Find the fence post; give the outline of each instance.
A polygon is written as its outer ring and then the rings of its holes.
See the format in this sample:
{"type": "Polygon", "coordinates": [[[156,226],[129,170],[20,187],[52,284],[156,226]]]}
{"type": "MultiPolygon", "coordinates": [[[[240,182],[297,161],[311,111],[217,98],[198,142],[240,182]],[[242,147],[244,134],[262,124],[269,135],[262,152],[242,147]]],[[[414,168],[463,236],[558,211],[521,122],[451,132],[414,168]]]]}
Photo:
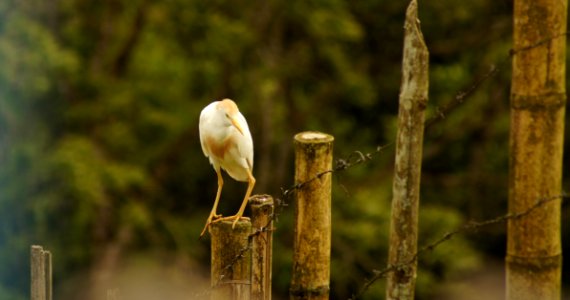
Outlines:
{"type": "MultiPolygon", "coordinates": [[[[555,0],[529,1],[515,0],[513,7],[513,45],[510,107],[509,194],[508,209],[510,214],[526,211],[533,206],[541,199],[558,195],[563,188],[564,129],[567,98],[566,92],[567,28],[568,0],[555,0]]],[[[561,299],[562,267],[563,253],[561,235],[561,201],[557,200],[544,205],[522,218],[512,218],[508,220],[507,231],[506,276],[506,300],[548,299],[553,300],[561,299]]]]}
{"type": "Polygon", "coordinates": [[[294,136],[295,152],[295,182],[298,188],[296,192],[294,240],[293,269],[290,290],[290,299],[329,299],[331,237],[331,175],[333,147],[333,136],[318,132],[302,132],[294,136]]]}
{"type": "Polygon", "coordinates": [[[272,239],[273,225],[274,203],[273,198],[269,195],[255,195],[249,199],[249,202],[252,213],[252,261],[251,292],[252,299],[257,300],[271,300],[272,258],[272,239]]]}
{"type": "Polygon", "coordinates": [[[251,270],[251,247],[250,242],[251,224],[250,220],[242,219],[236,223],[235,229],[231,229],[233,221],[229,220],[225,220],[213,223],[209,226],[209,230],[211,238],[211,285],[212,289],[211,300],[223,300],[227,299],[246,300],[250,300],[251,270]]]}
{"type": "Polygon", "coordinates": [[[52,256],[50,251],[45,250],[44,253],[45,279],[46,277],[46,300],[52,300],[53,296],[53,283],[52,272],[53,274],[52,267],[52,256]]]}
{"type": "Polygon", "coordinates": [[[424,112],[428,101],[429,71],[428,65],[429,54],[422,35],[417,14],[417,0],[412,0],[407,8],[404,30],[404,43],[402,69],[402,80],[399,101],[398,131],[397,135],[390,230],[390,241],[388,263],[393,266],[399,266],[396,271],[388,273],[386,292],[386,299],[410,300],[414,299],[417,263],[415,255],[417,251],[419,198],[424,127],[424,112]]]}
{"type": "Polygon", "coordinates": [[[50,251],[44,250],[42,246],[32,245],[31,248],[30,258],[31,268],[31,300],[52,300],[52,260],[50,251]]]}
{"type": "Polygon", "coordinates": [[[117,288],[113,288],[115,289],[108,289],[107,292],[106,296],[106,300],[121,300],[120,294],[120,290],[117,288]]]}

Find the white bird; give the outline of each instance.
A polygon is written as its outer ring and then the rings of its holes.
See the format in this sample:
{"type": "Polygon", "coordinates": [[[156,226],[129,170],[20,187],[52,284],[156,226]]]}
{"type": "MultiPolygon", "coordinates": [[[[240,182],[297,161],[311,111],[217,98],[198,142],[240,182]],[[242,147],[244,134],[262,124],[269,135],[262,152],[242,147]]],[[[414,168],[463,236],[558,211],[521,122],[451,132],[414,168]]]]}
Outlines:
{"type": "Polygon", "coordinates": [[[200,236],[203,235],[213,219],[222,220],[230,220],[235,219],[232,225],[232,229],[242,216],[256,181],[252,174],[253,164],[253,143],[251,134],[246,120],[239,110],[235,102],[230,99],[226,99],[213,102],[203,109],[200,116],[199,127],[201,146],[205,156],[209,158],[209,160],[217,174],[218,183],[218,187],[214,205],[208,218],[205,226],[200,236]],[[216,212],[220,197],[223,184],[221,169],[223,169],[235,180],[244,182],[248,182],[248,186],[245,197],[237,214],[233,216],[222,218],[216,212]]]}

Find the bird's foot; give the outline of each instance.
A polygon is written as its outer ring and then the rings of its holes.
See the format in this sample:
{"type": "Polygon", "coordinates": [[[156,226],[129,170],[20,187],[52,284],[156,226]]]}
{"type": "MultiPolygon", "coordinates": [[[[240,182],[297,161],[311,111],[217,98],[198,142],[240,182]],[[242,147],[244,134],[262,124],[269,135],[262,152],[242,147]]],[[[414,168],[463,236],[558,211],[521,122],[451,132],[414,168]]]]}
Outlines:
{"type": "Polygon", "coordinates": [[[232,229],[236,228],[235,227],[235,226],[240,219],[243,219],[248,221],[251,219],[247,217],[236,217],[236,218],[232,224],[232,229]]]}
{"type": "Polygon", "coordinates": [[[204,234],[209,226],[210,226],[211,222],[207,222],[201,233],[199,237],[201,238],[204,234]]]}
{"type": "Polygon", "coordinates": [[[241,216],[233,215],[235,216],[224,217],[221,215],[212,215],[212,217],[208,218],[208,219],[205,226],[200,235],[201,238],[205,233],[207,229],[211,224],[216,223],[222,221],[229,221],[233,220],[234,221],[232,224],[232,229],[234,229],[237,222],[241,219],[246,220],[250,220],[250,218],[241,216]]]}
{"type": "Polygon", "coordinates": [[[219,214],[221,215],[215,214],[213,214],[208,217],[208,218],[205,226],[200,235],[201,238],[205,233],[207,229],[211,224],[216,222],[222,219],[223,219],[223,215],[219,214]]]}
{"type": "Polygon", "coordinates": [[[217,219],[212,222],[212,223],[222,221],[229,221],[233,220],[232,227],[233,230],[235,227],[235,226],[240,219],[246,220],[250,220],[250,218],[237,215],[233,215],[235,216],[230,216],[217,219]]]}

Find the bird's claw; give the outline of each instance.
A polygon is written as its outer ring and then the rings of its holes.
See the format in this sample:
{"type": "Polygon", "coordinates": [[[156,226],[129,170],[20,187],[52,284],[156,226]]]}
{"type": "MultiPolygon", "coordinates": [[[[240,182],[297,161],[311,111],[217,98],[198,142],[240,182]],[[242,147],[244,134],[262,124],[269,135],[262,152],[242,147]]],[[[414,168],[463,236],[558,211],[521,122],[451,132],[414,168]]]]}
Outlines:
{"type": "Polygon", "coordinates": [[[232,227],[232,229],[235,229],[235,227],[238,221],[243,219],[244,220],[250,220],[250,218],[248,217],[238,216],[234,216],[224,217],[221,215],[213,215],[210,219],[209,217],[205,226],[200,235],[200,237],[202,237],[206,231],[209,226],[214,223],[216,223],[222,221],[229,221],[233,220],[232,227]]]}
{"type": "Polygon", "coordinates": [[[229,221],[233,220],[232,227],[233,230],[238,221],[243,219],[244,220],[250,220],[250,218],[249,217],[237,216],[228,216],[230,217],[225,217],[217,219],[211,222],[211,223],[215,223],[221,221],[229,221]]]}
{"type": "Polygon", "coordinates": [[[207,229],[211,224],[223,219],[223,215],[213,214],[208,218],[205,226],[200,235],[201,238],[205,233],[207,229]]]}
{"type": "Polygon", "coordinates": [[[250,221],[249,220],[251,219],[248,217],[236,217],[233,223],[232,224],[232,229],[234,229],[236,224],[237,224],[238,221],[242,219],[250,221]]]}
{"type": "Polygon", "coordinates": [[[201,233],[199,237],[200,238],[204,235],[208,227],[210,226],[211,222],[207,222],[201,233]]]}

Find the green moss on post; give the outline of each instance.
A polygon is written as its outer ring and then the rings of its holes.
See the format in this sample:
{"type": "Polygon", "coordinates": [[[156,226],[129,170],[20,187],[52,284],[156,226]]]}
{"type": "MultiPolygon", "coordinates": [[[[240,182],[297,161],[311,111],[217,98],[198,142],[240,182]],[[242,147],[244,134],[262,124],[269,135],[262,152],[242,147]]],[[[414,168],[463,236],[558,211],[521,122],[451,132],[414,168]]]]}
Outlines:
{"type": "Polygon", "coordinates": [[[295,215],[294,250],[293,259],[293,272],[291,281],[290,294],[290,299],[329,299],[331,235],[331,174],[333,151],[333,142],[334,138],[330,135],[318,132],[304,132],[296,135],[294,139],[296,159],[295,166],[295,183],[300,185],[296,192],[295,215]]]}
{"type": "Polygon", "coordinates": [[[215,222],[210,225],[209,230],[211,238],[211,283],[212,289],[211,300],[217,300],[233,299],[246,300],[250,299],[251,255],[251,248],[249,244],[249,237],[251,230],[251,222],[245,219],[241,219],[232,230],[232,220],[215,222]]]}

